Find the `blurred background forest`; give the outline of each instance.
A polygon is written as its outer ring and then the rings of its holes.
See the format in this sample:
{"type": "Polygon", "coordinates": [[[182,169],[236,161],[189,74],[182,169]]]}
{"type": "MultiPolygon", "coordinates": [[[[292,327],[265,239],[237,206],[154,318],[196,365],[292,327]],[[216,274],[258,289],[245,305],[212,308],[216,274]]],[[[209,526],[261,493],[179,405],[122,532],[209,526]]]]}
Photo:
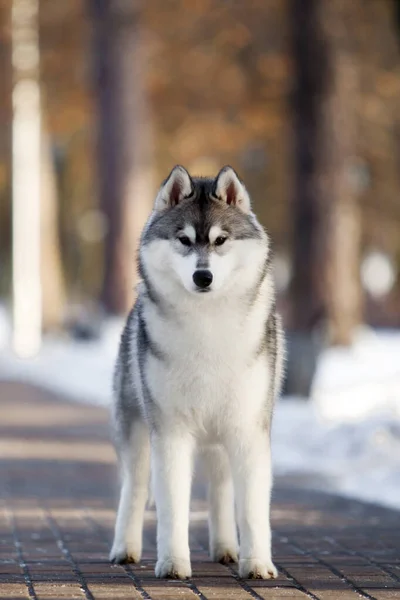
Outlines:
{"type": "MultiPolygon", "coordinates": [[[[15,137],[18,102],[15,90],[21,80],[36,81],[41,94],[36,109],[40,119],[40,232],[41,328],[44,332],[67,331],[81,337],[93,337],[105,315],[124,315],[134,298],[135,256],[139,232],[151,208],[157,187],[175,164],[182,163],[192,174],[215,175],[223,164],[231,164],[242,177],[252,196],[254,208],[274,240],[277,288],[291,347],[300,357],[314,355],[322,344],[349,345],[360,324],[397,329],[400,325],[400,91],[400,1],[394,0],[119,0],[0,0],[0,297],[10,310],[17,289],[12,267],[19,244],[29,253],[30,236],[18,241],[12,195],[18,176],[15,137]]],[[[288,390],[307,393],[308,383],[290,383],[290,368],[288,390]]],[[[27,207],[31,200],[29,192],[24,198],[27,207]]]]}

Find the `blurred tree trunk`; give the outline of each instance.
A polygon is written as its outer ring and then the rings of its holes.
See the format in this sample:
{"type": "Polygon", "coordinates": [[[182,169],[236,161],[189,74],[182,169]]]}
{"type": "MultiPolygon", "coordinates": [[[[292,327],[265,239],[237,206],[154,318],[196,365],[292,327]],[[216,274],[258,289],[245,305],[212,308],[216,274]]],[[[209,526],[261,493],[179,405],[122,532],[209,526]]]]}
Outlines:
{"type": "Polygon", "coordinates": [[[289,358],[288,393],[308,393],[318,349],[316,339],[312,334],[319,326],[324,325],[328,343],[348,345],[351,341],[353,332],[361,317],[359,273],[360,219],[355,190],[350,176],[355,140],[357,85],[357,71],[352,43],[352,16],[357,15],[358,1],[346,2],[339,0],[291,0],[291,10],[294,74],[295,84],[293,96],[294,130],[294,154],[295,168],[293,210],[293,278],[291,286],[291,321],[293,352],[289,358]]]}
{"type": "Polygon", "coordinates": [[[0,80],[0,129],[2,133],[0,139],[0,246],[0,297],[6,297],[9,293],[12,278],[11,269],[12,259],[11,255],[12,243],[10,222],[11,224],[12,198],[11,190],[12,152],[12,119],[13,115],[12,102],[12,84],[13,78],[11,32],[11,12],[12,4],[8,3],[0,3],[0,71],[1,75],[0,80]]]}
{"type": "Polygon", "coordinates": [[[141,21],[140,2],[132,0],[91,0],[94,28],[94,59],[96,63],[96,97],[98,105],[98,181],[101,207],[108,221],[108,229],[105,241],[104,258],[104,273],[101,300],[106,311],[112,314],[121,314],[127,311],[133,302],[133,290],[136,279],[136,253],[141,230],[152,205],[151,158],[151,140],[145,93],[145,51],[141,21]]]}
{"type": "Polygon", "coordinates": [[[61,256],[59,234],[58,211],[58,194],[55,167],[51,152],[50,140],[42,129],[41,152],[41,269],[42,303],[42,321],[44,330],[57,329],[62,327],[65,314],[65,305],[66,295],[61,256]]]}

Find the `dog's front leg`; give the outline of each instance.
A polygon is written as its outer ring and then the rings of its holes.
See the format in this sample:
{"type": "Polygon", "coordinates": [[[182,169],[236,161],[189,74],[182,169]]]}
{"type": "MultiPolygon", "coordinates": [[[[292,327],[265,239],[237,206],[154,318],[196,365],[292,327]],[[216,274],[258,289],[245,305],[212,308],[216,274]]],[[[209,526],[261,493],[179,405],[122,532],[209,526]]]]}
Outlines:
{"type": "Polygon", "coordinates": [[[156,576],[161,578],[166,577],[184,579],[191,576],[190,552],[189,547],[189,511],[192,470],[193,440],[186,433],[181,431],[172,433],[164,431],[158,433],[154,433],[152,437],[152,472],[157,512],[157,550],[158,558],[155,571],[156,576]]]}
{"type": "Polygon", "coordinates": [[[261,429],[250,433],[241,435],[241,444],[232,443],[230,451],[237,502],[240,537],[239,575],[243,578],[257,578],[268,579],[277,577],[277,571],[272,561],[271,554],[270,503],[272,480],[270,446],[269,432],[261,429]]]}

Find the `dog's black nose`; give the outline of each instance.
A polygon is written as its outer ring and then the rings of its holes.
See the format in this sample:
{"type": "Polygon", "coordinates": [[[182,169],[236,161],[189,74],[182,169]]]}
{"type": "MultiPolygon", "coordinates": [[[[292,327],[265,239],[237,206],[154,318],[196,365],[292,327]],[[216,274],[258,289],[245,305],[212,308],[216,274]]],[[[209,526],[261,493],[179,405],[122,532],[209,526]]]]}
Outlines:
{"type": "Polygon", "coordinates": [[[198,270],[194,272],[193,276],[193,280],[195,284],[198,288],[205,289],[209,287],[212,282],[213,278],[213,277],[212,273],[208,270],[198,270]]]}

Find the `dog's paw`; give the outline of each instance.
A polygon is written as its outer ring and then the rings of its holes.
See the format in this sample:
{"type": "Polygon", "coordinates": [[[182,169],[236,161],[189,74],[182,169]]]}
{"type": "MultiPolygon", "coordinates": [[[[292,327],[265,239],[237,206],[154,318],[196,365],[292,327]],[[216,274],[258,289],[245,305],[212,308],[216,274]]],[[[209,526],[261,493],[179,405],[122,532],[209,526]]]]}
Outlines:
{"type": "Polygon", "coordinates": [[[222,564],[237,563],[238,561],[238,553],[237,548],[231,545],[228,544],[224,545],[220,545],[216,546],[210,550],[210,554],[211,558],[214,562],[218,562],[222,564]]]}
{"type": "Polygon", "coordinates": [[[129,546],[113,546],[109,555],[109,561],[113,564],[139,563],[141,558],[141,552],[136,550],[128,545],[129,546]]]}
{"type": "Polygon", "coordinates": [[[156,577],[160,578],[181,579],[186,579],[190,578],[192,573],[190,561],[188,560],[176,558],[166,558],[168,559],[158,560],[155,569],[155,573],[156,577]]]}
{"type": "Polygon", "coordinates": [[[239,562],[239,576],[244,579],[275,579],[278,575],[277,569],[274,565],[271,560],[263,561],[255,558],[253,559],[241,559],[239,562]]]}

